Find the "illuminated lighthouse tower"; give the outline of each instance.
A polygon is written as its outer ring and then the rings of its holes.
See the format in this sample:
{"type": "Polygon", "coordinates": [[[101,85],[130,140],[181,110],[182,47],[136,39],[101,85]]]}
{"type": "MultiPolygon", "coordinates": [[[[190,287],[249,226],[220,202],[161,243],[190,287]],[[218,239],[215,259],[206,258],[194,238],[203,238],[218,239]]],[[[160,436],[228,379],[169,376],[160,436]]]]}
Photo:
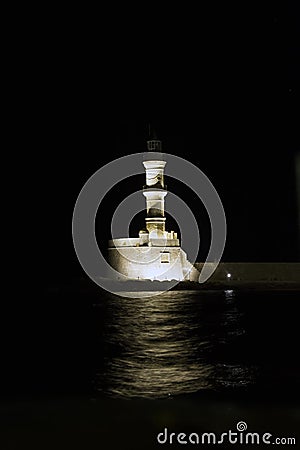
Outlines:
{"type": "Polygon", "coordinates": [[[108,253],[108,260],[111,266],[120,274],[119,279],[144,280],[154,280],[158,281],[191,279],[190,277],[193,267],[187,259],[187,255],[181,248],[177,233],[173,231],[169,232],[165,231],[165,199],[167,192],[164,182],[164,169],[166,165],[161,148],[161,141],[157,139],[155,134],[147,141],[147,152],[144,153],[143,162],[146,173],[146,184],[143,189],[143,194],[146,199],[147,214],[145,219],[146,223],[145,229],[141,229],[137,238],[126,237],[114,239],[109,241],[108,253]]]}
{"type": "Polygon", "coordinates": [[[154,136],[152,140],[147,141],[147,148],[150,153],[145,156],[145,161],[143,162],[146,172],[146,185],[143,193],[146,198],[147,209],[146,226],[147,230],[149,233],[149,238],[161,238],[166,237],[165,228],[165,220],[166,222],[164,203],[167,192],[165,189],[164,180],[164,170],[166,163],[163,159],[161,151],[161,142],[154,136]]]}

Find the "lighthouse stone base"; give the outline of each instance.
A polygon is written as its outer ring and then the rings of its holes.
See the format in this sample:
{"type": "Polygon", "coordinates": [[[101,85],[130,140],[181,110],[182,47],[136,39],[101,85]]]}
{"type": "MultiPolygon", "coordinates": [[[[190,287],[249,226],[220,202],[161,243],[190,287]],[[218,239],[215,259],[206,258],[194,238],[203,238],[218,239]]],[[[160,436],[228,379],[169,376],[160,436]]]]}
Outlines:
{"type": "Polygon", "coordinates": [[[143,280],[147,280],[168,281],[175,280],[179,281],[196,279],[198,272],[194,267],[187,259],[187,255],[178,245],[178,239],[153,239],[146,245],[140,245],[140,239],[136,238],[125,238],[123,239],[115,239],[109,241],[108,256],[108,262],[116,271],[120,273],[120,279],[143,280]]]}

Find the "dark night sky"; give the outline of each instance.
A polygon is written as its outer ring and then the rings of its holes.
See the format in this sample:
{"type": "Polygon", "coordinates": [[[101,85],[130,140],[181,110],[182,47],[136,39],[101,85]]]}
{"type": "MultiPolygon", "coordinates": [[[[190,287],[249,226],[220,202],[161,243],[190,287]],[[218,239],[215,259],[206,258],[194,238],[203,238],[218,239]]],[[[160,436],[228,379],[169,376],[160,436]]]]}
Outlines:
{"type": "MultiPolygon", "coordinates": [[[[174,4],[165,12],[152,7],[136,21],[136,9],[130,21],[127,17],[118,22],[115,14],[106,16],[104,12],[96,26],[83,27],[77,20],[62,18],[61,33],[57,24],[53,27],[38,57],[38,69],[34,76],[39,98],[35,105],[37,116],[28,126],[30,137],[21,149],[26,161],[26,171],[17,157],[16,162],[26,174],[19,198],[19,210],[17,242],[25,247],[13,255],[13,266],[21,277],[21,281],[13,279],[12,285],[20,288],[20,295],[13,294],[9,303],[13,311],[5,346],[11,360],[9,364],[3,364],[8,373],[8,384],[1,384],[7,394],[9,382],[13,392],[45,389],[43,376],[51,386],[56,375],[60,381],[62,369],[66,368],[66,386],[72,361],[78,359],[83,368],[87,358],[82,340],[89,337],[88,308],[84,297],[77,299],[53,295],[49,301],[43,290],[61,283],[68,283],[84,275],[73,248],[71,226],[74,205],[82,186],[97,169],[117,157],[145,150],[146,122],[154,123],[162,140],[164,151],[193,161],[213,182],[223,202],[228,222],[227,242],[223,261],[299,261],[299,244],[294,160],[299,148],[299,125],[297,121],[299,73],[298,11],[294,3],[285,2],[284,7],[255,5],[235,4],[211,5],[211,10],[192,11],[174,4]],[[35,141],[38,145],[37,153],[32,150],[35,141]]],[[[124,196],[142,186],[129,183],[113,193],[110,200],[100,212],[100,222],[104,228],[104,244],[109,236],[107,231],[113,209],[124,196]]],[[[168,187],[188,203],[208,237],[207,217],[200,204],[190,198],[188,190],[169,179],[168,187]]],[[[202,259],[208,244],[200,253],[202,259]]]]}
{"type": "MultiPolygon", "coordinates": [[[[93,29],[86,36],[87,46],[74,36],[73,46],[60,45],[60,51],[50,57],[54,64],[49,64],[44,97],[47,108],[40,139],[42,170],[40,184],[45,200],[39,207],[41,211],[43,250],[37,257],[52,276],[50,283],[83,275],[73,249],[71,233],[72,212],[77,196],[86,180],[101,166],[114,158],[145,150],[147,122],[151,121],[156,127],[165,151],[185,158],[195,163],[213,182],[223,202],[228,222],[227,242],[223,260],[234,261],[299,261],[299,247],[295,169],[295,156],[299,148],[299,135],[296,114],[299,75],[296,7],[287,3],[285,8],[269,7],[224,6],[217,12],[204,10],[195,17],[191,11],[181,12],[179,21],[175,10],[166,14],[152,11],[134,30],[126,26],[126,34],[116,40],[104,33],[106,42],[93,41],[93,29]]],[[[108,227],[113,209],[126,194],[142,187],[133,183],[117,188],[101,212],[101,225],[104,231],[103,246],[108,236],[108,227]]],[[[190,204],[204,231],[204,247],[198,257],[204,259],[209,239],[209,229],[203,208],[189,199],[188,191],[170,181],[168,186],[190,204]]],[[[133,233],[140,227],[133,224],[133,233]]]]}

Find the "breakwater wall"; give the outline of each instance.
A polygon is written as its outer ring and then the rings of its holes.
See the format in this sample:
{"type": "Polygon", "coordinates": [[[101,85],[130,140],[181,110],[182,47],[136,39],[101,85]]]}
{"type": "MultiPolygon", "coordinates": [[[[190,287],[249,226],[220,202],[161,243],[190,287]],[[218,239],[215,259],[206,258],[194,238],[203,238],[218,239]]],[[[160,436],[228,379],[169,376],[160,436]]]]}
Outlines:
{"type": "MultiPolygon", "coordinates": [[[[289,282],[300,282],[300,263],[282,263],[275,262],[270,263],[234,262],[221,262],[210,279],[211,282],[222,282],[229,281],[233,282],[237,281],[252,282],[257,282],[266,281],[270,282],[274,281],[289,282]]],[[[204,264],[199,262],[194,264],[194,265],[200,272],[204,264]]]]}

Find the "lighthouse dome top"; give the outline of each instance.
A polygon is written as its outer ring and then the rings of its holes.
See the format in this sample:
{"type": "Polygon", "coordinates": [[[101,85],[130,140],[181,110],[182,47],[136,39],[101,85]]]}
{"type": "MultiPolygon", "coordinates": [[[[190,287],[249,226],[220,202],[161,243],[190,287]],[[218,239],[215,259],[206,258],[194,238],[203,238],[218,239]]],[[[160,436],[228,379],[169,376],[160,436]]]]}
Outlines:
{"type": "Polygon", "coordinates": [[[161,152],[162,150],[162,143],[160,139],[159,140],[156,132],[154,128],[149,124],[149,137],[147,141],[147,147],[148,151],[153,152],[161,152]]]}

